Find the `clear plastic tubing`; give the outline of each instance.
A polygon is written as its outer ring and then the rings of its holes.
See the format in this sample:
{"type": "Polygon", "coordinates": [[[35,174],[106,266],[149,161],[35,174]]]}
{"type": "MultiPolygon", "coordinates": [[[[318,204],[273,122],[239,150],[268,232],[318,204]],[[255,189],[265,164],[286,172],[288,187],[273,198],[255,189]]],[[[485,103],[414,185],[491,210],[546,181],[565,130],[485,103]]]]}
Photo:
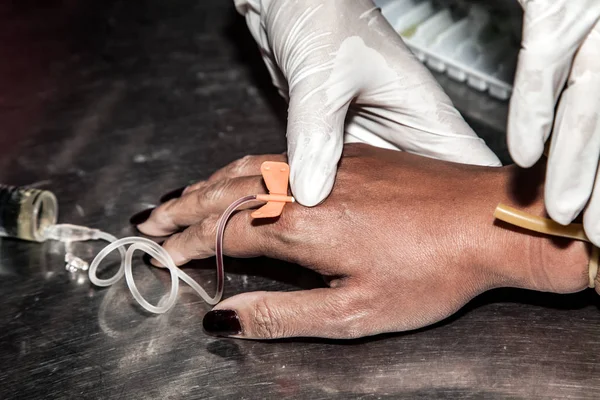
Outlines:
{"type": "MultiPolygon", "coordinates": [[[[92,283],[98,286],[104,287],[112,285],[117,282],[125,275],[127,284],[133,296],[143,308],[150,312],[159,314],[167,312],[176,302],[180,278],[197,292],[200,297],[210,305],[215,305],[221,300],[224,286],[223,237],[227,222],[235,210],[245,204],[256,200],[256,195],[250,195],[239,199],[229,206],[222,215],[217,226],[215,251],[217,263],[217,287],[215,295],[211,297],[194,279],[177,267],[168,253],[164,248],[151,240],[139,237],[130,237],[119,239],[107,233],[96,230],[83,240],[98,239],[112,242],[96,255],[89,268],[89,278],[92,283]],[[133,278],[132,267],[133,254],[137,249],[148,254],[168,269],[171,275],[171,288],[168,298],[160,305],[152,305],[142,296],[137,287],[133,278]],[[101,279],[97,277],[96,272],[100,264],[107,255],[117,249],[121,254],[121,263],[119,269],[115,275],[108,279],[101,279]],[[125,245],[131,245],[125,250],[125,245]]],[[[51,234],[48,238],[53,238],[51,234]]]]}

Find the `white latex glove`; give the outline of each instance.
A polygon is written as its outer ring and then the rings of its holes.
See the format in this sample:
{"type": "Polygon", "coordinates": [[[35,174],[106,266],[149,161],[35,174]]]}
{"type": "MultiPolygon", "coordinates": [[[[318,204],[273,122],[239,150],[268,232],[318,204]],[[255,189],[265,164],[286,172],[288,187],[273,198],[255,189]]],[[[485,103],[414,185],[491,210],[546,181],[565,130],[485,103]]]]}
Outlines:
{"type": "Polygon", "coordinates": [[[551,218],[562,224],[570,224],[590,201],[584,215],[585,232],[596,245],[600,244],[600,177],[597,173],[600,151],[600,0],[520,0],[524,10],[522,49],[519,56],[514,92],[511,99],[508,132],[508,146],[512,157],[517,164],[523,167],[530,167],[542,156],[545,142],[553,131],[549,156],[545,190],[546,208],[551,218]],[[555,108],[562,92],[556,113],[555,108]]]}
{"type": "Polygon", "coordinates": [[[344,141],[349,142],[361,141],[376,146],[397,149],[461,163],[500,166],[499,160],[466,123],[429,72],[411,53],[371,0],[234,0],[238,11],[245,16],[250,30],[261,49],[264,60],[279,91],[289,102],[287,135],[288,141],[288,157],[291,169],[290,182],[294,196],[302,205],[313,206],[323,201],[331,192],[344,141]]]}

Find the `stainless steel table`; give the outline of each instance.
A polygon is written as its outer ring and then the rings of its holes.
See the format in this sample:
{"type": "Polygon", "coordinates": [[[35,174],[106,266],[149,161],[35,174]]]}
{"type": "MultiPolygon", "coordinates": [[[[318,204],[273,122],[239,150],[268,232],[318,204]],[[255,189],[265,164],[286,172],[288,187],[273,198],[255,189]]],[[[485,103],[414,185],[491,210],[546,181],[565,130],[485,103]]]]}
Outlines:
{"type": "MultiPolygon", "coordinates": [[[[123,282],[104,290],[92,286],[84,275],[72,275],[64,269],[62,245],[0,240],[0,398],[157,398],[161,399],[200,398],[529,398],[597,397],[600,381],[600,314],[596,294],[586,292],[565,297],[502,289],[485,294],[447,321],[420,331],[352,341],[294,340],[263,342],[212,338],[203,333],[200,319],[209,308],[184,286],[176,307],[165,316],[148,315],[137,306],[123,282]]],[[[285,148],[282,104],[269,87],[268,78],[242,20],[236,16],[230,1],[214,0],[66,1],[18,1],[0,5],[0,183],[31,184],[54,191],[60,200],[61,221],[97,227],[122,237],[134,233],[127,219],[136,212],[156,203],[160,195],[189,181],[205,178],[216,168],[248,153],[280,152],[285,148]]],[[[263,260],[227,260],[226,296],[250,290],[292,290],[321,284],[317,276],[295,266],[263,260]]],[[[155,302],[168,290],[169,274],[140,264],[136,270],[143,291],[155,302]]],[[[189,268],[192,275],[207,282],[214,278],[212,259],[189,268]]],[[[90,260],[100,246],[85,244],[77,246],[78,253],[90,260]]]]}

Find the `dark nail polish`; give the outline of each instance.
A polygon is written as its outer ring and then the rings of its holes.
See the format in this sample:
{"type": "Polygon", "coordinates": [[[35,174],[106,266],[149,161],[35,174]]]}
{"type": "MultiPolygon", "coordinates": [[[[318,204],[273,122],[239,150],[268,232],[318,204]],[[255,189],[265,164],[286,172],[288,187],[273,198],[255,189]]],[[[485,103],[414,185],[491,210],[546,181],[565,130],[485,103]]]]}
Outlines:
{"type": "Polygon", "coordinates": [[[203,322],[203,326],[206,332],[212,335],[219,336],[227,336],[241,334],[241,327],[237,313],[232,310],[215,310],[207,313],[204,317],[203,322]]]}
{"type": "Polygon", "coordinates": [[[160,202],[163,203],[169,201],[169,200],[181,197],[182,194],[186,187],[187,186],[184,186],[177,189],[171,191],[165,194],[160,198],[160,202]]]}
{"type": "Polygon", "coordinates": [[[143,263],[148,266],[152,266],[152,264],[150,262],[152,258],[148,253],[143,253],[142,258],[143,263]]]}
{"type": "Polygon", "coordinates": [[[138,225],[144,222],[148,219],[154,208],[151,208],[144,210],[134,215],[130,218],[130,223],[133,225],[138,225]]]}
{"type": "Polygon", "coordinates": [[[152,258],[153,257],[149,255],[151,254],[145,253],[144,253],[142,257],[142,260],[144,264],[151,267],[155,267],[156,266],[151,263],[152,258]]]}

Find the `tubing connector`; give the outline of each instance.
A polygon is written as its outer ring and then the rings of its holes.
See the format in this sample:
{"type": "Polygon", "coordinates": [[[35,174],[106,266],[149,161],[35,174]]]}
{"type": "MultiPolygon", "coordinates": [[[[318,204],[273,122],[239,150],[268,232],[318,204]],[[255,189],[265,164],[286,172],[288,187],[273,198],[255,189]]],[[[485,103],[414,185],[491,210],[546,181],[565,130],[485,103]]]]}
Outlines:
{"type": "Polygon", "coordinates": [[[81,241],[96,240],[100,239],[101,230],[70,224],[57,224],[48,227],[44,232],[44,236],[45,240],[54,240],[64,242],[76,242],[81,241]]]}

